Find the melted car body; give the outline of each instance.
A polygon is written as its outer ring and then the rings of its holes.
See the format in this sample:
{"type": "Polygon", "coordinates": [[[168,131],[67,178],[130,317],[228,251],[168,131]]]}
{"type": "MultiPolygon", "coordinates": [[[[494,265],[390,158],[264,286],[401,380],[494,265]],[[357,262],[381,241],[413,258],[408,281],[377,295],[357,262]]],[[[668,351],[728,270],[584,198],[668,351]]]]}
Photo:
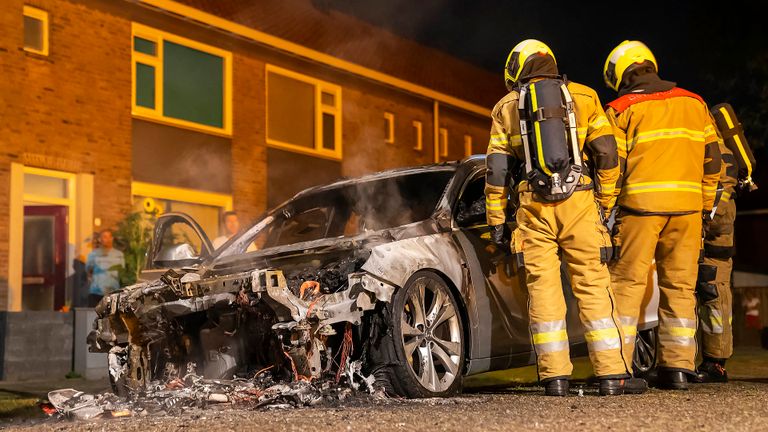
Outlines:
{"type": "MultiPolygon", "coordinates": [[[[97,308],[98,316],[89,340],[92,351],[109,352],[110,376],[116,391],[138,390],[157,380],[169,381],[193,373],[214,379],[244,378],[267,369],[277,378],[288,380],[338,379],[356,374],[363,380],[380,382],[389,393],[412,397],[446,395],[459,391],[462,376],[535,363],[528,331],[527,295],[513,256],[492,244],[485,219],[484,186],[485,166],[483,157],[473,157],[462,162],[394,170],[305,190],[261,218],[259,222],[215,251],[199,226],[185,214],[171,213],[158,218],[142,282],[106,296],[97,308]]],[[[562,281],[568,305],[568,329],[573,353],[585,353],[583,331],[565,272],[562,281]]]]}

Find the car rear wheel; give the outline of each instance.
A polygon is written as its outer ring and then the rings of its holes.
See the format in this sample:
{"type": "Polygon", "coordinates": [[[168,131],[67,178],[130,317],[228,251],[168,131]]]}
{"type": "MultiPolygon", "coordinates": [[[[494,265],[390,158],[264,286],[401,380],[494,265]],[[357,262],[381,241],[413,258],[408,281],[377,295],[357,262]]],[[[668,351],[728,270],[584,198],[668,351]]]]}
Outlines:
{"type": "Polygon", "coordinates": [[[457,302],[448,286],[438,275],[425,271],[416,273],[401,290],[394,295],[390,317],[391,338],[389,338],[397,363],[378,371],[377,378],[382,378],[388,391],[404,397],[436,397],[456,394],[461,388],[464,357],[464,342],[463,324],[457,302]]]}
{"type": "Polygon", "coordinates": [[[635,347],[633,359],[633,367],[635,375],[641,377],[648,374],[656,366],[657,356],[657,328],[647,329],[649,330],[638,331],[635,343],[635,347]]]}

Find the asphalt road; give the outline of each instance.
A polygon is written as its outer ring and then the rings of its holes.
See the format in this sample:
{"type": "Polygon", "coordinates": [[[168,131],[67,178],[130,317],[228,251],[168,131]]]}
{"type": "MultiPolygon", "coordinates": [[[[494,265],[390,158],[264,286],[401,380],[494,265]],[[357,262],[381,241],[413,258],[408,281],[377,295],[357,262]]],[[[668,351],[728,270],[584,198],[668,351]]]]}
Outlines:
{"type": "Polygon", "coordinates": [[[614,397],[598,397],[594,388],[584,386],[573,388],[570,396],[565,398],[547,398],[540,387],[518,386],[490,392],[480,391],[446,399],[408,400],[374,400],[353,403],[352,407],[252,410],[221,405],[204,410],[189,411],[179,417],[149,416],[87,422],[26,420],[27,423],[5,423],[5,427],[15,430],[44,431],[207,431],[346,431],[408,431],[419,430],[442,431],[509,431],[519,428],[525,430],[600,430],[623,431],[654,430],[679,431],[751,431],[768,430],[768,351],[756,351],[741,358],[732,370],[732,381],[727,384],[692,385],[690,391],[676,392],[652,390],[643,395],[629,395],[614,397]]]}

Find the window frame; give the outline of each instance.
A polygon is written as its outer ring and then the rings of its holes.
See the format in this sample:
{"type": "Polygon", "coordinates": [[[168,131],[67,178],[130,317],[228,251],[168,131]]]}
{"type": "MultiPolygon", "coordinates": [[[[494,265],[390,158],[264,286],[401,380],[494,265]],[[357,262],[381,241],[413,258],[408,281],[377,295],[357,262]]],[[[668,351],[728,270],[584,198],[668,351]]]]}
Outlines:
{"type": "Polygon", "coordinates": [[[228,137],[232,136],[232,63],[232,53],[228,51],[134,22],[133,21],[131,37],[131,77],[132,81],[131,94],[131,108],[133,117],[168,125],[228,137]],[[181,119],[165,116],[163,112],[164,105],[163,100],[163,43],[167,41],[221,58],[224,66],[223,77],[223,127],[218,127],[181,119]],[[155,71],[155,108],[150,108],[136,104],[136,74],[137,64],[142,64],[153,67],[155,71]],[[136,51],[135,42],[136,37],[155,43],[155,56],[136,51]]]}
{"type": "Polygon", "coordinates": [[[449,151],[448,146],[449,148],[448,141],[448,132],[447,128],[439,128],[439,135],[440,139],[439,144],[439,153],[440,157],[448,157],[449,151]]]}
{"type": "Polygon", "coordinates": [[[24,5],[22,17],[29,17],[41,21],[43,33],[42,38],[43,46],[41,51],[27,46],[23,44],[24,51],[44,56],[49,56],[49,15],[47,11],[28,5],[24,5]]]}
{"type": "Polygon", "coordinates": [[[151,198],[169,200],[222,208],[225,212],[233,210],[233,199],[232,195],[186,188],[136,181],[131,181],[131,199],[133,200],[135,196],[141,196],[151,198]]]}
{"type": "Polygon", "coordinates": [[[384,112],[384,118],[386,122],[386,131],[384,142],[387,144],[395,144],[395,115],[390,112],[384,112]]]}
{"type": "Polygon", "coordinates": [[[265,64],[265,136],[267,145],[271,147],[289,151],[332,160],[342,160],[343,155],[342,134],[342,87],[338,85],[270,64],[265,64]],[[314,148],[307,147],[270,138],[269,127],[269,77],[272,72],[276,74],[312,85],[315,91],[314,104],[315,115],[314,120],[314,148]],[[323,147],[323,132],[322,128],[323,114],[330,114],[334,116],[334,149],[330,150],[323,147]],[[322,93],[334,94],[334,107],[329,106],[322,103],[322,93]]]}
{"type": "Polygon", "coordinates": [[[421,121],[413,120],[412,124],[415,129],[416,137],[416,144],[413,149],[417,151],[423,151],[423,125],[421,121]]]}

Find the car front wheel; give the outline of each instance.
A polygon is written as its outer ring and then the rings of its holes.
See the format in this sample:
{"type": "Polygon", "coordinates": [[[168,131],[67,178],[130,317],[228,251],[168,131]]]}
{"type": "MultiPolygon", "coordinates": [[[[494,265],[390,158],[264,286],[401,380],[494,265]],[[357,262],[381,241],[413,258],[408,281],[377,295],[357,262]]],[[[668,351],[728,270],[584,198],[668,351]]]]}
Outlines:
{"type": "Polygon", "coordinates": [[[402,289],[393,296],[392,310],[389,316],[391,332],[390,347],[394,352],[392,358],[397,359],[395,363],[378,370],[377,377],[383,380],[389,392],[402,396],[415,398],[448,396],[457,393],[461,387],[464,357],[464,342],[463,324],[457,302],[448,286],[442,278],[430,272],[422,271],[413,275],[402,289]]]}

